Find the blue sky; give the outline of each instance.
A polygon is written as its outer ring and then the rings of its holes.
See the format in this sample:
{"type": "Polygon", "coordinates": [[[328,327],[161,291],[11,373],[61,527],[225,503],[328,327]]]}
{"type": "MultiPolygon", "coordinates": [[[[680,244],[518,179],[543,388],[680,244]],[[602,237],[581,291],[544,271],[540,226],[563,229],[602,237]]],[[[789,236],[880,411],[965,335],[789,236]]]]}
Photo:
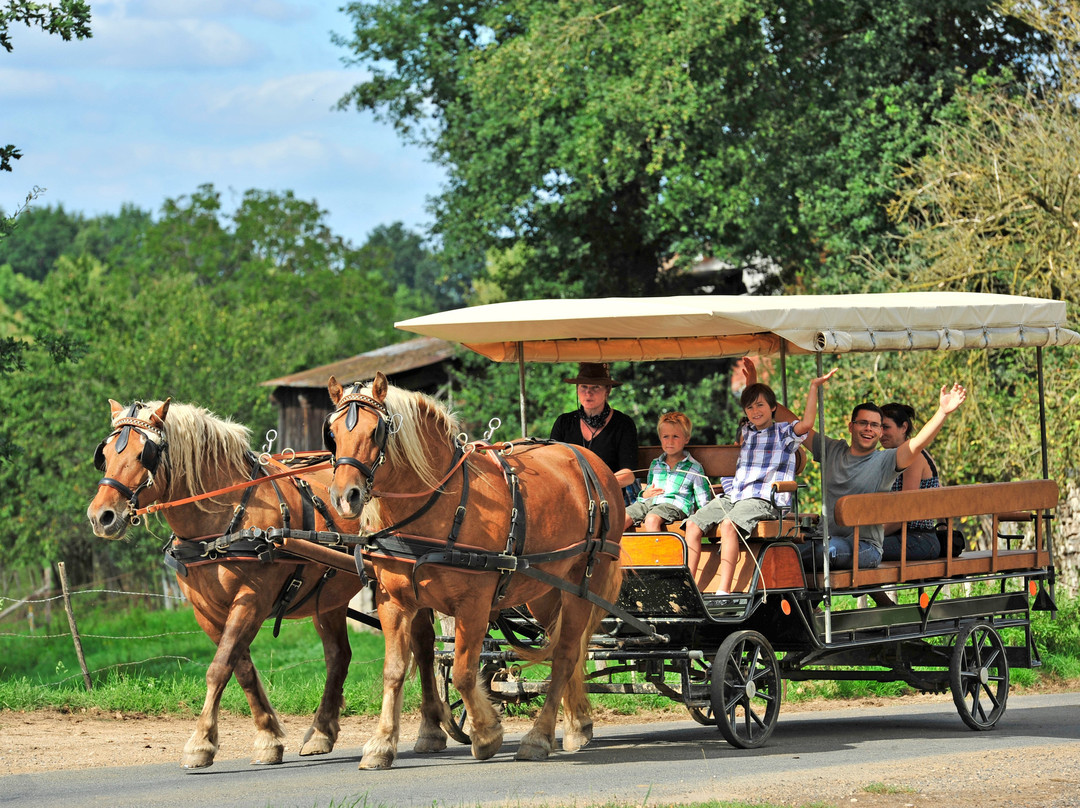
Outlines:
{"type": "Polygon", "coordinates": [[[0,174],[0,208],[12,213],[35,185],[47,190],[32,204],[58,206],[90,216],[118,212],[128,202],[157,215],[164,200],[192,194],[201,184],[212,183],[221,193],[226,210],[232,210],[247,190],[291,191],[327,211],[331,230],[359,246],[374,227],[399,221],[419,232],[431,223],[425,200],[438,192],[444,175],[419,149],[405,146],[389,125],[376,122],[371,114],[333,109],[339,97],[367,76],[360,68],[341,65],[348,52],[331,44],[330,32],[348,33],[350,20],[333,3],[284,0],[121,0],[92,2],[92,40],[66,42],[21,25],[10,28],[14,51],[0,51],[0,144],[14,144],[24,153],[12,172],[0,174]]]}

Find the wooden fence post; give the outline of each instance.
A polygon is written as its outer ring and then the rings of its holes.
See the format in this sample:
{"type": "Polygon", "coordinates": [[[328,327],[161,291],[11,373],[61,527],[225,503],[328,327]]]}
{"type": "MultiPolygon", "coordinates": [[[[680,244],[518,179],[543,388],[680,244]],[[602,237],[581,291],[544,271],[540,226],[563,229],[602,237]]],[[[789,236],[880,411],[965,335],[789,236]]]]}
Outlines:
{"type": "Polygon", "coordinates": [[[82,672],[86,688],[88,692],[92,690],[92,685],[81,642],[74,614],[71,605],[65,566],[65,562],[58,562],[57,567],[61,583],[64,604],[77,656],[82,672]]]}

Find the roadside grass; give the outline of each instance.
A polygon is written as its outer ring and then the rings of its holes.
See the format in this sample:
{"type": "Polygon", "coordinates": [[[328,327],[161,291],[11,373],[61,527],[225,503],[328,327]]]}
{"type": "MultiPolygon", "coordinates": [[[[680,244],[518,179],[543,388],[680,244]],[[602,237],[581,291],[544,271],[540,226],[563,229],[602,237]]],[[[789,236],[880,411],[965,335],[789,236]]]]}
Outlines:
{"type": "MultiPolygon", "coordinates": [[[[121,611],[104,604],[82,609],[77,617],[94,690],[87,692],[62,610],[54,609],[52,619],[30,634],[23,624],[0,623],[0,709],[21,710],[54,709],[68,711],[94,708],[113,713],[193,715],[200,710],[205,694],[205,674],[216,647],[198,627],[190,608],[157,610],[141,607],[121,611]]],[[[285,620],[276,639],[272,636],[272,621],[264,625],[252,647],[252,656],[274,707],[283,714],[302,715],[316,710],[326,676],[321,643],[310,621],[285,620]]],[[[1032,623],[1044,665],[1037,669],[1012,668],[1010,674],[1015,690],[1038,689],[1080,682],[1080,599],[1059,596],[1058,619],[1051,621],[1047,613],[1034,613],[1032,623]]],[[[376,715],[381,704],[383,640],[381,633],[351,632],[353,657],[345,687],[345,715],[376,715]]],[[[788,681],[784,699],[789,702],[823,699],[889,698],[916,692],[905,683],[838,680],[788,681]]],[[[668,709],[681,712],[683,706],[661,695],[594,695],[594,703],[619,714],[668,709]]],[[[232,680],[223,694],[222,709],[249,716],[250,709],[238,685],[232,680]]],[[[414,676],[406,682],[403,709],[414,712],[419,704],[419,683],[414,676]]],[[[538,698],[519,705],[506,704],[508,714],[527,715],[537,710],[538,698]]],[[[524,678],[546,678],[547,668],[542,665],[522,668],[524,678]]]]}
{"type": "MultiPolygon", "coordinates": [[[[200,711],[206,691],[205,675],[216,648],[198,626],[190,608],[155,611],[136,609],[121,612],[101,606],[79,615],[79,631],[94,690],[87,692],[63,613],[33,635],[0,625],[0,709],[22,710],[53,709],[72,711],[87,708],[134,713],[191,715],[200,711]]],[[[253,660],[275,709],[284,714],[314,713],[321,696],[326,673],[321,642],[310,620],[285,620],[281,625],[279,638],[273,638],[271,621],[263,626],[251,647],[253,660]]],[[[354,631],[350,636],[352,660],[345,688],[345,714],[375,714],[381,701],[383,635],[354,631]]],[[[234,679],[222,695],[222,709],[248,715],[251,709],[234,679]]],[[[404,708],[409,711],[419,706],[419,685],[413,678],[407,682],[404,708]]]]}

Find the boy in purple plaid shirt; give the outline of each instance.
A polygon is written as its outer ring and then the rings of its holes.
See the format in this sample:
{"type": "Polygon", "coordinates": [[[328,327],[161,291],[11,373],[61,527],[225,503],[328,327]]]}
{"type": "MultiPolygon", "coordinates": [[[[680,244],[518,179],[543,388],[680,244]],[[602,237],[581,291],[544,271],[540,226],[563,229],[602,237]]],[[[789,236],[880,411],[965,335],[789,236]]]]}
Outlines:
{"type": "MultiPolygon", "coordinates": [[[[803,416],[798,422],[775,421],[777,402],[775,394],[766,384],[754,383],[742,391],[741,404],[749,422],[740,432],[740,449],[736,473],[724,495],[713,500],[687,520],[685,537],[688,551],[688,566],[696,574],[702,536],[718,525],[721,542],[721,553],[718,594],[730,594],[739,550],[739,541],[748,537],[758,521],[777,517],[770,500],[773,482],[794,479],[797,450],[813,427],[819,387],[835,373],[835,369],[824,376],[811,380],[803,416]]],[[[775,500],[778,506],[787,507],[791,496],[780,493],[775,500]]]]}
{"type": "Polygon", "coordinates": [[[664,525],[685,519],[689,513],[705,504],[711,496],[711,489],[703,468],[684,448],[692,432],[691,422],[684,413],[672,412],[660,416],[657,429],[663,453],[650,464],[645,488],[636,500],[626,508],[625,530],[632,525],[643,525],[645,531],[654,532],[662,530],[664,525]]]}

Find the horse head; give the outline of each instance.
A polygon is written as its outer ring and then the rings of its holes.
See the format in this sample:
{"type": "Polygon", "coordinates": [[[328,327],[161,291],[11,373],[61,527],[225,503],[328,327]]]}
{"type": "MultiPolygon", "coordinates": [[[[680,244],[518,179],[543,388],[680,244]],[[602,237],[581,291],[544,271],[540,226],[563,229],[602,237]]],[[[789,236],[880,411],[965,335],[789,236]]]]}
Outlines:
{"type": "Polygon", "coordinates": [[[168,486],[168,477],[166,457],[167,447],[165,420],[171,399],[167,399],[156,408],[137,402],[126,408],[110,398],[112,432],[97,446],[94,459],[96,468],[103,473],[97,492],[86,512],[96,536],[108,539],[121,539],[131,524],[138,508],[163,496],[168,486]]]}
{"type": "Polygon", "coordinates": [[[335,472],[330,490],[331,502],[340,514],[348,518],[358,518],[371,493],[375,473],[386,457],[386,446],[390,431],[390,416],[385,402],[388,391],[387,378],[379,371],[367,388],[356,382],[344,388],[332,375],[328,382],[328,392],[335,408],[326,419],[323,431],[324,445],[334,458],[335,472]]]}

